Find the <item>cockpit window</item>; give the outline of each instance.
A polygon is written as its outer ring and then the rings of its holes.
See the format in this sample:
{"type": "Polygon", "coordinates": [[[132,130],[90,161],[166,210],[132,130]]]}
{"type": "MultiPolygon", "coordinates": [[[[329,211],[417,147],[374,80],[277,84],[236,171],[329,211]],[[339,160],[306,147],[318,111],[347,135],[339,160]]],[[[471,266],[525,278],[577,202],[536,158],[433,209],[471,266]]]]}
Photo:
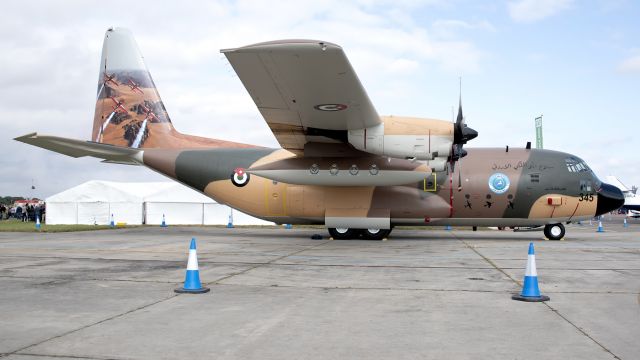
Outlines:
{"type": "Polygon", "coordinates": [[[581,160],[574,157],[569,157],[565,159],[565,160],[568,171],[574,173],[587,172],[591,171],[584,161],[581,160]]]}

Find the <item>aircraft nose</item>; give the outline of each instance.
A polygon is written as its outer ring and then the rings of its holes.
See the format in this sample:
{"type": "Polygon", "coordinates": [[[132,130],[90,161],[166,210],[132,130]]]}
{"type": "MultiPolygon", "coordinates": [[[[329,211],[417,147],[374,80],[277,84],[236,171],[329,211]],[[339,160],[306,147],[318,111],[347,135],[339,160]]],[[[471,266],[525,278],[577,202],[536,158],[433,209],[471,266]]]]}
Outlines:
{"type": "Polygon", "coordinates": [[[598,216],[617,209],[624,205],[625,199],[623,194],[621,190],[615,186],[603,183],[598,191],[598,195],[596,213],[595,215],[598,216]]]}

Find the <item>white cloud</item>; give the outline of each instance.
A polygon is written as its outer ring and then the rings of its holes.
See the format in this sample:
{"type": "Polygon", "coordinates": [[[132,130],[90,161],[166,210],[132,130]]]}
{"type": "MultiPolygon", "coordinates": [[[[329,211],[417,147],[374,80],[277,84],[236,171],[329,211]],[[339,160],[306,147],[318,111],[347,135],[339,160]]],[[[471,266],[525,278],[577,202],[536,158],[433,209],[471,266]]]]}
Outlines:
{"type": "Polygon", "coordinates": [[[636,55],[623,60],[618,66],[618,71],[619,71],[623,73],[631,73],[640,72],[640,55],[636,55]]]}
{"type": "Polygon", "coordinates": [[[508,3],[508,8],[509,14],[514,21],[524,23],[532,23],[557,14],[569,8],[572,4],[573,0],[521,0],[508,3]]]}
{"type": "Polygon", "coordinates": [[[406,74],[408,73],[412,73],[419,68],[419,64],[417,61],[405,59],[397,59],[388,65],[388,67],[391,72],[398,73],[406,74]]]}
{"type": "Polygon", "coordinates": [[[431,26],[434,36],[444,39],[456,37],[459,33],[461,31],[477,30],[489,32],[495,32],[496,30],[494,26],[489,22],[485,20],[476,22],[470,22],[459,20],[454,20],[448,19],[446,20],[436,20],[431,26]]]}

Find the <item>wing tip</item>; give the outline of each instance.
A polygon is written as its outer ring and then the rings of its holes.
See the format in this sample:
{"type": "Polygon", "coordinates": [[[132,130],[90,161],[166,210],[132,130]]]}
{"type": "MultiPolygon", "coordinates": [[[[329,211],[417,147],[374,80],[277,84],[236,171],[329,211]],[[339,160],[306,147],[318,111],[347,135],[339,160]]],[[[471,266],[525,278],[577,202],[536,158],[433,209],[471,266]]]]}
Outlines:
{"type": "Polygon", "coordinates": [[[22,142],[26,142],[24,140],[36,138],[38,135],[38,133],[37,132],[33,132],[20,136],[19,136],[13,139],[14,140],[22,142]]]}
{"type": "Polygon", "coordinates": [[[334,43],[329,42],[320,40],[300,39],[283,39],[281,40],[276,40],[264,42],[257,43],[236,48],[222,49],[219,51],[222,53],[236,52],[240,51],[261,50],[265,50],[266,48],[281,47],[291,48],[294,47],[301,47],[318,46],[324,49],[329,48],[333,48],[341,50],[342,47],[334,43]]]}

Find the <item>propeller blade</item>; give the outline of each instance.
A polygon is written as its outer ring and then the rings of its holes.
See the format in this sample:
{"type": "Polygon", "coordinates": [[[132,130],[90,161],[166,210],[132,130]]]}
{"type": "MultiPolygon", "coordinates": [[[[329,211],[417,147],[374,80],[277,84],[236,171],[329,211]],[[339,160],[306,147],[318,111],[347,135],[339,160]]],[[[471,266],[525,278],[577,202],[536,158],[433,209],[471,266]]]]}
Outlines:
{"type": "Polygon", "coordinates": [[[459,162],[458,173],[458,191],[462,191],[462,182],[461,178],[462,168],[461,162],[459,162]]]}

